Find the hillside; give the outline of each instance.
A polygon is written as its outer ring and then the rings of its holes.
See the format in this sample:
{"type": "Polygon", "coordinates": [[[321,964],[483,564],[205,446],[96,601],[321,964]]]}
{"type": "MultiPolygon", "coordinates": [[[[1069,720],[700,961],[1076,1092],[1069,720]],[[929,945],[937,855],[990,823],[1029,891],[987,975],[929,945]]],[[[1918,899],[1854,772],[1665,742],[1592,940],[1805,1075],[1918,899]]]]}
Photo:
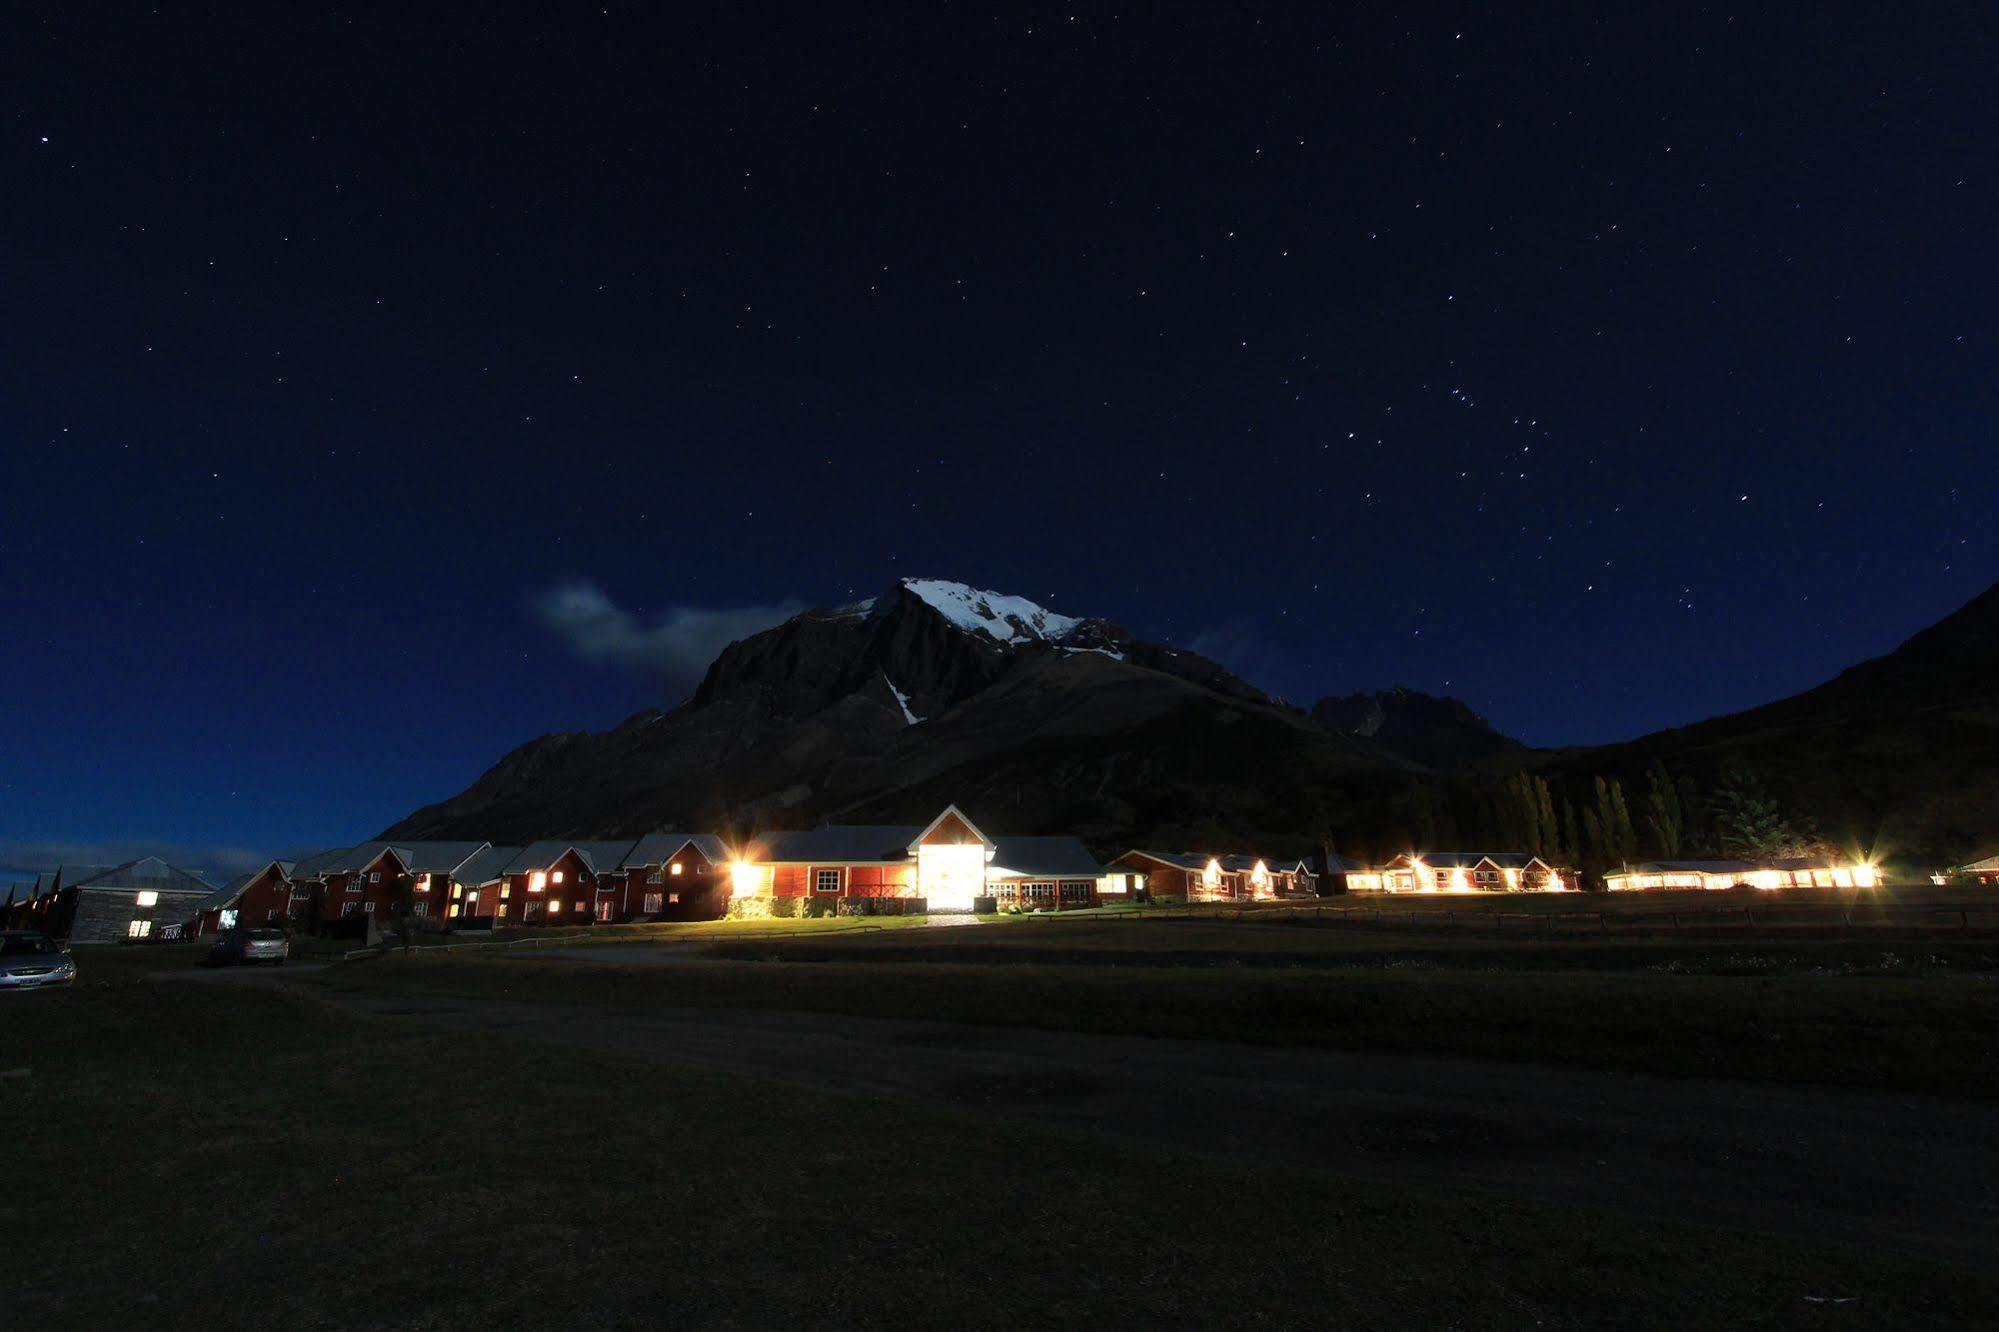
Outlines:
{"type": "Polygon", "coordinates": [[[937,580],[907,579],[867,603],[807,612],[724,649],[685,705],[638,713],[610,732],[548,735],[515,749],[458,796],[417,811],[384,833],[392,837],[610,836],[662,827],[796,826],[827,818],[919,820],[955,800],[1009,832],[1071,831],[1106,840],[1229,829],[1280,837],[1297,846],[1322,816],[1327,791],[1421,770],[1364,738],[1333,734],[1197,654],[1139,639],[1113,622],[1057,615],[1027,601],[937,580]]]}
{"type": "Polygon", "coordinates": [[[1763,706],[1613,745],[1504,756],[1482,765],[1488,772],[1525,767],[1557,779],[1594,773],[1633,777],[1657,760],[1674,772],[1706,781],[1735,764],[1757,773],[1783,807],[1826,840],[1939,865],[1989,853],[1999,834],[1999,602],[1997,584],[1939,623],[1918,633],[1889,654],[1854,666],[1821,686],[1763,706]]]}
{"type": "Polygon", "coordinates": [[[1310,709],[1313,720],[1332,731],[1368,738],[1382,747],[1429,768],[1445,772],[1494,755],[1525,749],[1520,742],[1500,733],[1466,703],[1456,698],[1434,696],[1400,686],[1390,690],[1321,699],[1310,709]]]}
{"type": "Polygon", "coordinates": [[[1415,841],[1516,839],[1499,786],[1513,773],[1545,776],[1559,802],[1588,805],[1596,776],[1620,779],[1633,800],[1662,764],[1698,821],[1712,785],[1733,770],[1752,772],[1806,838],[1937,864],[1990,853],[1999,813],[1999,586],[1883,657],[1856,666],[1818,688],[1755,709],[1609,746],[1536,752],[1498,733],[1464,703],[1402,689],[1321,700],[1308,715],[1288,708],[1199,654],[1139,639],[1111,621],[1061,616],[1027,601],[937,580],[906,579],[868,602],[808,612],[724,649],[685,705],[638,713],[610,732],[546,735],[511,752],[460,795],[412,813],[384,836],[513,839],[626,835],[661,827],[753,829],[824,821],[918,821],[954,801],[1007,832],[1074,831],[1106,847],[1139,841],[1304,850],[1328,834],[1357,854],[1391,854],[1415,841]]]}

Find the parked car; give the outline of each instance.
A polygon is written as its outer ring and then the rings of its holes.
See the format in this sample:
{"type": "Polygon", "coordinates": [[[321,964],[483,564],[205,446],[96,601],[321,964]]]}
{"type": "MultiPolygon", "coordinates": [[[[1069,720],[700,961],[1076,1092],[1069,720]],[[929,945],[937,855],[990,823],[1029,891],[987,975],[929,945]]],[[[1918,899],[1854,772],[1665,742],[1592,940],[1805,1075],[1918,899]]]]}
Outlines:
{"type": "Polygon", "coordinates": [[[49,986],[65,986],[74,981],[78,970],[66,944],[38,931],[0,931],[0,989],[20,989],[49,986]]]}
{"type": "Polygon", "coordinates": [[[203,965],[209,966],[263,963],[282,965],[288,957],[289,941],[281,929],[234,929],[224,932],[211,947],[203,965]]]}

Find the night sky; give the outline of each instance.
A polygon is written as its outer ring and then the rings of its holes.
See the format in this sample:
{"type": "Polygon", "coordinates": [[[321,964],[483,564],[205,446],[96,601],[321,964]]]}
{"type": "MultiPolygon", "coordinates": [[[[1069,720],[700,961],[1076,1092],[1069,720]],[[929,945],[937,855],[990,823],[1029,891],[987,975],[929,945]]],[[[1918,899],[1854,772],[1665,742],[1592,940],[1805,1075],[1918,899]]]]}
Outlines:
{"type": "Polygon", "coordinates": [[[1199,648],[1295,701],[1400,683],[1461,697],[1532,744],[1607,741],[1784,696],[1893,646],[1999,578],[1993,6],[1626,6],[1519,17],[1510,8],[1181,6],[1170,16],[929,6],[800,19],[745,6],[560,8],[452,23],[400,6],[23,10],[11,25],[0,177],[0,873],[148,844],[200,869],[367,836],[542,731],[601,727],[680,693],[719,643],[797,608],[873,594],[906,573],[955,578],[1199,648]]]}

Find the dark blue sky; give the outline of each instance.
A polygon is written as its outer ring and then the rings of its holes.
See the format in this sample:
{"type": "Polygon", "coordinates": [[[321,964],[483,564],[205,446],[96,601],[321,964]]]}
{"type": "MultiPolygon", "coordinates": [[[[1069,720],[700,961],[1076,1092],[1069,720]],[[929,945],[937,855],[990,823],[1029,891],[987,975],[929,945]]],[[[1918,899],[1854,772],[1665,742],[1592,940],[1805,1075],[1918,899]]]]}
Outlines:
{"type": "MultiPolygon", "coordinates": [[[[69,848],[158,842],[204,862],[355,839],[446,793],[534,733],[605,725],[672,691],[616,655],[585,660],[535,609],[555,588],[587,584],[645,628],[664,615],[846,600],[911,572],[953,577],[1202,648],[1294,700],[1400,683],[1460,696],[1531,743],[1606,741],[1783,696],[1892,646],[1999,577],[1992,7],[1735,7],[1667,14],[1294,8],[1130,18],[1065,7],[1001,14],[952,6],[785,22],[724,7],[509,10],[463,25],[379,7],[210,14],[26,12],[16,31],[0,163],[0,368],[0,872],[69,848]]],[[[681,614],[691,644],[716,623],[681,614]]]]}

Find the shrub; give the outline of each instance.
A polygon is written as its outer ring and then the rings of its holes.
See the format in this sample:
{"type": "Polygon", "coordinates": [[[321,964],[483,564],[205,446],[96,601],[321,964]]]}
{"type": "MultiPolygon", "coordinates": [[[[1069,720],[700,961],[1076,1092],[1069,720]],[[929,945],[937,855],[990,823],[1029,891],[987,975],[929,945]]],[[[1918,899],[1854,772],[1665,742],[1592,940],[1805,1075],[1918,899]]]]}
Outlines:
{"type": "Polygon", "coordinates": [[[927,912],[927,900],[920,898],[885,896],[843,898],[838,900],[838,915],[852,917],[918,915],[927,912]]]}

